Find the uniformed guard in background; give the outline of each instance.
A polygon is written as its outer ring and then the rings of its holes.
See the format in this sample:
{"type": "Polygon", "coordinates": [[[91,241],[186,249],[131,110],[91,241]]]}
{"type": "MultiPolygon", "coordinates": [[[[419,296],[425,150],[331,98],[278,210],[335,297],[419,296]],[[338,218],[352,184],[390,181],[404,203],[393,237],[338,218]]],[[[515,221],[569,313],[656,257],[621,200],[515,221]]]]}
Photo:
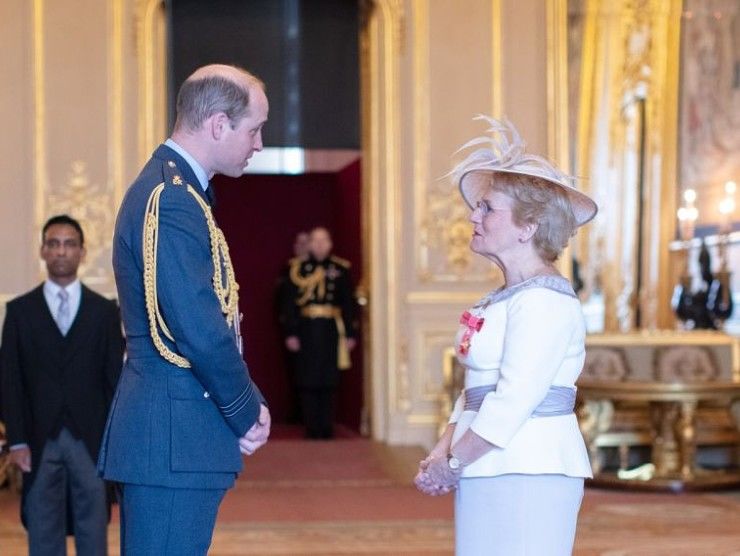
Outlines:
{"type": "MultiPolygon", "coordinates": [[[[287,302],[293,302],[291,296],[293,292],[290,279],[290,270],[296,260],[305,260],[309,255],[310,232],[301,231],[296,234],[293,245],[293,255],[283,266],[277,279],[275,301],[275,309],[281,329],[285,331],[284,313],[283,308],[287,302]]],[[[290,351],[284,351],[287,375],[287,381],[290,387],[288,418],[288,423],[302,423],[302,419],[295,378],[298,353],[290,351]]]]}
{"type": "Polygon", "coordinates": [[[340,370],[347,369],[351,366],[349,352],[355,347],[354,302],[348,261],[332,255],[332,241],[329,231],[322,227],[311,230],[309,256],[304,260],[296,257],[291,265],[281,319],[285,328],[287,349],[296,353],[296,373],[295,380],[301,402],[307,438],[326,439],[333,437],[334,396],[340,377],[340,370]]]}

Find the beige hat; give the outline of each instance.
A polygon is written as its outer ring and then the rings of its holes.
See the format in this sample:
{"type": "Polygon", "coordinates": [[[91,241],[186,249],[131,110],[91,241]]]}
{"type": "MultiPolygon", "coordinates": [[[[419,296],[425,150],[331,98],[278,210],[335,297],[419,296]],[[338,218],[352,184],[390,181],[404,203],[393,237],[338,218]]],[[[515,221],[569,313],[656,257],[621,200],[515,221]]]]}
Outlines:
{"type": "Polygon", "coordinates": [[[489,145],[475,150],[453,169],[451,173],[455,182],[459,184],[460,191],[466,203],[472,208],[490,186],[492,175],[496,173],[508,173],[532,176],[540,178],[563,189],[569,198],[573,210],[577,225],[581,226],[593,219],[598,210],[596,203],[589,197],[572,186],[575,179],[563,173],[544,157],[525,153],[525,144],[515,127],[507,120],[500,121],[480,114],[474,120],[485,120],[491,126],[486,130],[491,134],[478,137],[466,143],[457,152],[479,145],[489,145]]]}

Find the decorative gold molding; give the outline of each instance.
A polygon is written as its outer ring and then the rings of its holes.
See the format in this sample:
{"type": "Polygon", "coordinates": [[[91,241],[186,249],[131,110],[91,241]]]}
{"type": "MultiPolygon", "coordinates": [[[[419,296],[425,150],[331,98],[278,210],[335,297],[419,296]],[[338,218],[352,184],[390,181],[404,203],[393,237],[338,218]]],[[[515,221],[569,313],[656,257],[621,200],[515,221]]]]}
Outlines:
{"type": "Polygon", "coordinates": [[[448,304],[458,306],[469,306],[479,301],[482,296],[481,292],[461,291],[408,291],[405,296],[404,301],[409,304],[415,305],[434,304],[448,304]]]}
{"type": "MultiPolygon", "coordinates": [[[[385,258],[387,265],[376,268],[383,268],[386,275],[387,295],[386,301],[388,309],[386,325],[387,342],[386,367],[392,377],[399,366],[400,351],[398,344],[399,333],[398,326],[398,271],[400,264],[397,247],[401,239],[396,237],[400,228],[398,218],[400,214],[400,166],[398,157],[400,140],[400,131],[399,62],[402,45],[403,9],[401,0],[380,1],[384,22],[389,28],[384,35],[383,64],[386,106],[384,122],[386,127],[384,158],[386,162],[384,179],[386,186],[385,221],[386,225],[385,258]]],[[[402,406],[404,401],[403,388],[399,388],[391,392],[391,410],[395,409],[395,401],[402,406]]],[[[395,388],[395,381],[391,381],[391,385],[395,388]]],[[[374,222],[381,223],[380,217],[374,222]]]]}
{"type": "Polygon", "coordinates": [[[399,61],[402,47],[403,5],[399,0],[379,0],[364,5],[364,24],[361,32],[363,119],[363,198],[365,230],[364,242],[371,295],[370,307],[370,351],[366,369],[373,369],[371,380],[372,420],[371,427],[374,438],[387,438],[387,420],[389,415],[398,411],[403,392],[398,382],[400,359],[398,322],[399,310],[398,287],[398,216],[400,212],[400,171],[398,153],[400,133],[399,61]]]}
{"type": "Polygon", "coordinates": [[[414,188],[413,206],[414,214],[414,228],[412,233],[420,235],[414,242],[415,259],[418,267],[417,274],[422,281],[428,280],[428,241],[429,229],[424,226],[426,203],[426,190],[429,184],[430,150],[430,110],[429,25],[429,4],[427,0],[414,0],[412,7],[413,23],[413,44],[412,51],[413,94],[414,102],[413,106],[414,154],[413,172],[414,188]]]}
{"type": "Polygon", "coordinates": [[[499,119],[504,116],[503,111],[504,102],[503,93],[503,55],[502,4],[502,0],[491,0],[491,60],[492,66],[491,70],[492,82],[492,116],[499,119]]]}
{"type": "Polygon", "coordinates": [[[569,108],[568,101],[568,79],[567,0],[549,0],[546,4],[547,31],[546,35],[547,55],[547,107],[548,127],[547,131],[548,157],[556,163],[559,167],[567,170],[570,166],[569,158],[568,115],[569,108]]]}
{"type": "MultiPolygon", "coordinates": [[[[568,23],[567,0],[551,0],[546,3],[546,56],[547,78],[547,141],[548,157],[564,170],[570,171],[569,148],[568,55],[568,23]]],[[[571,278],[571,256],[570,249],[568,247],[556,263],[562,275],[571,278]]]]}
{"type": "Polygon", "coordinates": [[[406,419],[406,423],[410,425],[418,425],[425,426],[434,425],[434,426],[438,425],[439,419],[439,414],[426,414],[420,413],[418,414],[411,414],[407,415],[406,419]]]}
{"type": "MultiPolygon", "coordinates": [[[[662,151],[662,164],[660,168],[660,190],[654,208],[659,212],[657,264],[654,268],[651,279],[654,284],[655,300],[660,300],[655,312],[654,320],[657,328],[668,328],[674,326],[675,318],[670,302],[673,286],[666,277],[672,276],[669,247],[675,236],[675,222],[674,218],[677,208],[678,158],[678,121],[680,62],[680,47],[682,2],[678,0],[671,0],[666,26],[666,53],[665,83],[658,110],[662,110],[664,144],[662,151]]],[[[739,354],[740,345],[736,344],[734,353],[739,354]]],[[[736,367],[738,379],[740,379],[740,364],[736,367]]],[[[740,361],[738,356],[735,361],[740,361]]]]}
{"type": "Polygon", "coordinates": [[[71,161],[71,176],[67,187],[53,187],[49,175],[49,157],[46,86],[46,20],[44,0],[34,0],[32,6],[33,111],[34,126],[33,137],[34,167],[34,245],[37,232],[52,211],[68,213],[80,219],[86,231],[88,252],[87,262],[81,268],[80,275],[93,285],[98,285],[104,290],[112,286],[109,258],[99,256],[110,247],[113,225],[112,215],[123,190],[124,141],[123,132],[124,73],[123,62],[123,21],[124,5],[123,0],[111,0],[108,4],[108,59],[107,142],[108,170],[106,187],[95,186],[93,191],[87,191],[88,182],[86,164],[80,161],[71,161]]]}
{"type": "Polygon", "coordinates": [[[109,9],[109,55],[108,78],[109,85],[108,96],[109,122],[108,130],[109,174],[109,187],[113,192],[113,201],[116,206],[122,201],[124,187],[123,178],[124,154],[123,120],[125,89],[124,91],[123,42],[123,10],[123,0],[110,0],[109,9]]]}
{"type": "Polygon", "coordinates": [[[432,361],[438,362],[443,360],[443,355],[453,339],[454,327],[424,328],[422,322],[415,323],[414,360],[416,361],[415,376],[416,391],[421,395],[420,400],[429,403],[435,403],[439,401],[444,388],[444,369],[439,369],[432,361]],[[431,376],[430,371],[440,370],[440,377],[431,376]]]}
{"type": "Polygon", "coordinates": [[[700,331],[644,330],[626,333],[611,333],[587,335],[586,346],[614,347],[635,346],[648,346],[655,347],[677,345],[694,346],[698,345],[709,346],[728,346],[731,351],[732,380],[740,383],[740,338],[717,331],[700,331]]]}
{"type": "MultiPolygon", "coordinates": [[[[412,58],[414,102],[414,234],[418,234],[414,242],[417,279],[422,283],[489,282],[498,278],[498,272],[493,266],[475,257],[469,248],[471,228],[468,209],[460,202],[459,193],[445,180],[430,179],[429,170],[431,166],[430,147],[430,121],[429,2],[425,0],[413,0],[413,54],[412,58]]],[[[491,0],[491,73],[492,84],[491,97],[492,113],[501,117],[503,110],[503,64],[501,19],[502,15],[501,0],[491,0]]]]}
{"type": "MultiPolygon", "coordinates": [[[[44,71],[45,65],[45,39],[44,16],[44,0],[33,0],[32,33],[33,73],[33,83],[34,141],[34,175],[35,197],[35,220],[34,233],[43,224],[45,216],[45,192],[48,186],[47,147],[45,81],[44,71]]],[[[32,244],[36,244],[35,240],[32,244]]]]}
{"type": "Polygon", "coordinates": [[[165,104],[160,97],[158,102],[157,95],[166,96],[166,80],[163,75],[166,62],[165,57],[165,32],[163,23],[164,13],[163,0],[139,0],[135,11],[137,55],[137,65],[139,89],[138,94],[139,117],[138,122],[138,157],[140,165],[147,161],[157,144],[164,138],[166,117],[165,104]]]}
{"type": "Polygon", "coordinates": [[[653,329],[673,326],[673,316],[669,306],[672,289],[668,246],[674,234],[677,127],[678,66],[681,0],[585,0],[581,88],[578,124],[577,174],[589,180],[592,192],[602,209],[596,220],[581,232],[578,242],[584,276],[588,288],[600,282],[604,296],[605,331],[626,331],[636,326],[635,311],[640,310],[640,326],[653,329]],[[637,229],[638,187],[642,175],[644,212],[641,238],[637,229]],[[643,245],[641,261],[637,261],[637,247],[643,245]],[[635,288],[639,277],[641,285],[639,300],[635,288]],[[642,170],[639,164],[641,147],[644,153],[642,170]],[[644,130],[644,145],[640,145],[640,133],[644,130]]]}

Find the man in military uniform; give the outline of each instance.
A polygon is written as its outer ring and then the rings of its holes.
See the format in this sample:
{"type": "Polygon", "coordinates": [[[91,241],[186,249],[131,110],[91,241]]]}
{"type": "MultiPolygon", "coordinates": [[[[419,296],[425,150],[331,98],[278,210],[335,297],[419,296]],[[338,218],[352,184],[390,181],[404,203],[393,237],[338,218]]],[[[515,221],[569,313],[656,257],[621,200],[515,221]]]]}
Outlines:
{"type": "Polygon", "coordinates": [[[242,359],[239,325],[238,289],[224,236],[217,227],[211,211],[212,195],[209,180],[215,173],[239,177],[253,153],[262,149],[261,129],[267,119],[268,105],[262,82],[247,72],[233,66],[209,65],[196,70],[183,84],[177,97],[177,117],[173,134],[155,153],[127,192],[119,212],[113,242],[113,264],[127,340],[127,358],[112,405],[97,467],[106,479],[121,483],[121,555],[206,555],[221,500],[242,468],[242,453],[250,454],[267,441],[270,428],[270,414],[242,359]]]}
{"type": "MultiPolygon", "coordinates": [[[[309,247],[310,233],[305,231],[299,231],[295,237],[293,247],[293,256],[289,259],[281,270],[277,280],[275,302],[275,308],[281,328],[285,328],[283,308],[286,302],[292,302],[291,296],[292,292],[290,285],[290,269],[296,259],[305,260],[309,254],[309,247]]],[[[285,351],[288,383],[290,387],[290,400],[288,418],[288,423],[302,423],[300,404],[298,399],[295,378],[296,373],[297,353],[290,351],[285,351]]]]}
{"type": "Polygon", "coordinates": [[[324,228],[316,228],[311,233],[308,259],[294,259],[290,268],[288,289],[289,295],[285,296],[282,319],[286,333],[286,348],[297,355],[295,380],[301,402],[308,438],[327,439],[333,437],[333,414],[335,390],[339,382],[340,370],[350,368],[349,352],[355,347],[354,301],[349,270],[351,263],[331,254],[332,242],[329,232],[324,228]]]}

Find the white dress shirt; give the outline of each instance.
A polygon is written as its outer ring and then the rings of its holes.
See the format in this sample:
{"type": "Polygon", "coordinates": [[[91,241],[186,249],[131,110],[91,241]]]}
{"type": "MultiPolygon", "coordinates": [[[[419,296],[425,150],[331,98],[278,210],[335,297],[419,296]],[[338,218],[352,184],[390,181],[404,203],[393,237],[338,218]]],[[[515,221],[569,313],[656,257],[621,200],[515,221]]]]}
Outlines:
{"type": "Polygon", "coordinates": [[[58,294],[61,289],[65,289],[69,295],[68,301],[70,314],[69,319],[70,327],[73,324],[79,309],[81,298],[81,283],[78,278],[75,281],[63,288],[59,285],[47,278],[44,284],[43,291],[46,302],[52,316],[55,320],[58,313],[61,300],[58,294]]]}
{"type": "Polygon", "coordinates": [[[458,361],[466,367],[465,388],[496,384],[496,391],[487,394],[478,412],[464,410],[464,393],[457,401],[449,422],[456,424],[452,442],[452,447],[469,428],[496,447],[465,468],[462,477],[494,476],[513,473],[530,474],[562,474],[574,477],[591,477],[591,469],[584,441],[575,414],[534,418],[531,414],[545,398],[551,386],[574,387],[585,360],[585,325],[579,301],[565,278],[550,276],[538,276],[509,288],[491,293],[470,310],[471,314],[485,319],[480,331],[473,333],[467,354],[461,354],[459,345],[467,326],[461,326],[457,338],[458,361]]]}

